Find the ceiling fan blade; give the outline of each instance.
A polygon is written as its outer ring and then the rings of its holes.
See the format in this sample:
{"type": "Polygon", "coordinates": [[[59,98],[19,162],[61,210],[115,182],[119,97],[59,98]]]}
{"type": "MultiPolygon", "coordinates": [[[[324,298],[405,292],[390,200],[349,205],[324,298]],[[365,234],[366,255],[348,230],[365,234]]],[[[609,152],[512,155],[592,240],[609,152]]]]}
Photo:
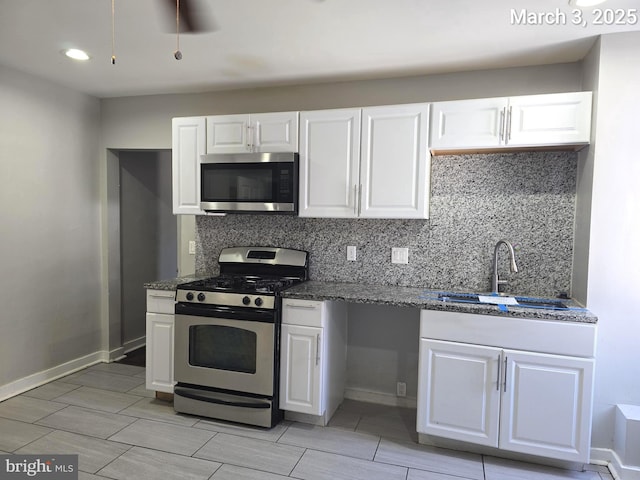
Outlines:
{"type": "MultiPolygon", "coordinates": [[[[216,31],[218,29],[210,11],[206,8],[197,0],[179,0],[179,17],[180,21],[179,26],[181,33],[204,33],[216,31]]],[[[165,0],[161,1],[166,5],[170,15],[170,19],[175,28],[176,9],[177,5],[176,0],[165,0]]]]}

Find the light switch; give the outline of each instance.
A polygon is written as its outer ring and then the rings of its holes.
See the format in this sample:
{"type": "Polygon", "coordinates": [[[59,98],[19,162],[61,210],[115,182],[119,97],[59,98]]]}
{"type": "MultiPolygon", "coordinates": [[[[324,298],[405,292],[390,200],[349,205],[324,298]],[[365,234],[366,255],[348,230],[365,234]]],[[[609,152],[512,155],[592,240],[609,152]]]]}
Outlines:
{"type": "Polygon", "coordinates": [[[398,264],[408,264],[408,248],[401,248],[393,247],[391,257],[391,263],[398,264]]]}
{"type": "Polygon", "coordinates": [[[196,251],[196,244],[195,240],[190,240],[188,243],[188,253],[191,255],[195,255],[196,251]]]}
{"type": "Polygon", "coordinates": [[[346,255],[347,257],[347,261],[356,261],[356,255],[357,257],[356,250],[356,246],[347,246],[347,251],[346,255]]]}

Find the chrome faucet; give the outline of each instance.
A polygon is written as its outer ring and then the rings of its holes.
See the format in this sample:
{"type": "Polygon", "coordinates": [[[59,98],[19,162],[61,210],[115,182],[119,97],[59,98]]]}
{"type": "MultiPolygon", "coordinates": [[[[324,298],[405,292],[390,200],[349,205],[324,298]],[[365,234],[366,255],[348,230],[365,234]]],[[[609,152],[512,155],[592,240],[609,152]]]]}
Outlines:
{"type": "Polygon", "coordinates": [[[510,257],[510,269],[512,273],[518,273],[518,268],[515,259],[515,254],[514,249],[511,243],[505,240],[499,240],[496,244],[494,250],[493,263],[492,286],[492,293],[497,294],[499,293],[499,285],[507,284],[506,280],[500,280],[498,273],[498,255],[499,249],[502,244],[506,245],[508,249],[510,257]]]}

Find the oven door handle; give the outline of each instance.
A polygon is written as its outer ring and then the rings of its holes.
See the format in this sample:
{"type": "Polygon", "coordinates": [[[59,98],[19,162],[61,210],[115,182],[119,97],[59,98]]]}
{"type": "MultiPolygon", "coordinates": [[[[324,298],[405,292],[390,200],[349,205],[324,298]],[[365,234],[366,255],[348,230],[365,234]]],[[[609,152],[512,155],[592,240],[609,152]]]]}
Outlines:
{"type": "Polygon", "coordinates": [[[252,400],[244,398],[243,401],[234,400],[240,397],[224,394],[217,392],[199,390],[176,386],[174,389],[174,395],[178,395],[183,397],[206,402],[239,407],[261,409],[266,409],[271,407],[270,403],[258,399],[252,400]]]}

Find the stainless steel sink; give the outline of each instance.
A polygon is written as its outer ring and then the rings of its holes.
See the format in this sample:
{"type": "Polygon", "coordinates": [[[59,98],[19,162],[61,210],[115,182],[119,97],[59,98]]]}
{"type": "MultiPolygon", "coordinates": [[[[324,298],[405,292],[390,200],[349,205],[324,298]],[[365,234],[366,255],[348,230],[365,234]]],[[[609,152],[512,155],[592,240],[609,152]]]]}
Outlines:
{"type": "MultiPolygon", "coordinates": [[[[515,298],[517,305],[510,305],[508,306],[527,308],[537,308],[557,310],[569,309],[565,301],[558,299],[549,299],[532,297],[518,296],[504,297],[506,298],[515,298]]],[[[494,295],[486,294],[444,292],[438,294],[438,300],[445,302],[452,302],[478,304],[489,304],[489,303],[481,301],[479,297],[482,296],[492,297],[494,295]]]]}

